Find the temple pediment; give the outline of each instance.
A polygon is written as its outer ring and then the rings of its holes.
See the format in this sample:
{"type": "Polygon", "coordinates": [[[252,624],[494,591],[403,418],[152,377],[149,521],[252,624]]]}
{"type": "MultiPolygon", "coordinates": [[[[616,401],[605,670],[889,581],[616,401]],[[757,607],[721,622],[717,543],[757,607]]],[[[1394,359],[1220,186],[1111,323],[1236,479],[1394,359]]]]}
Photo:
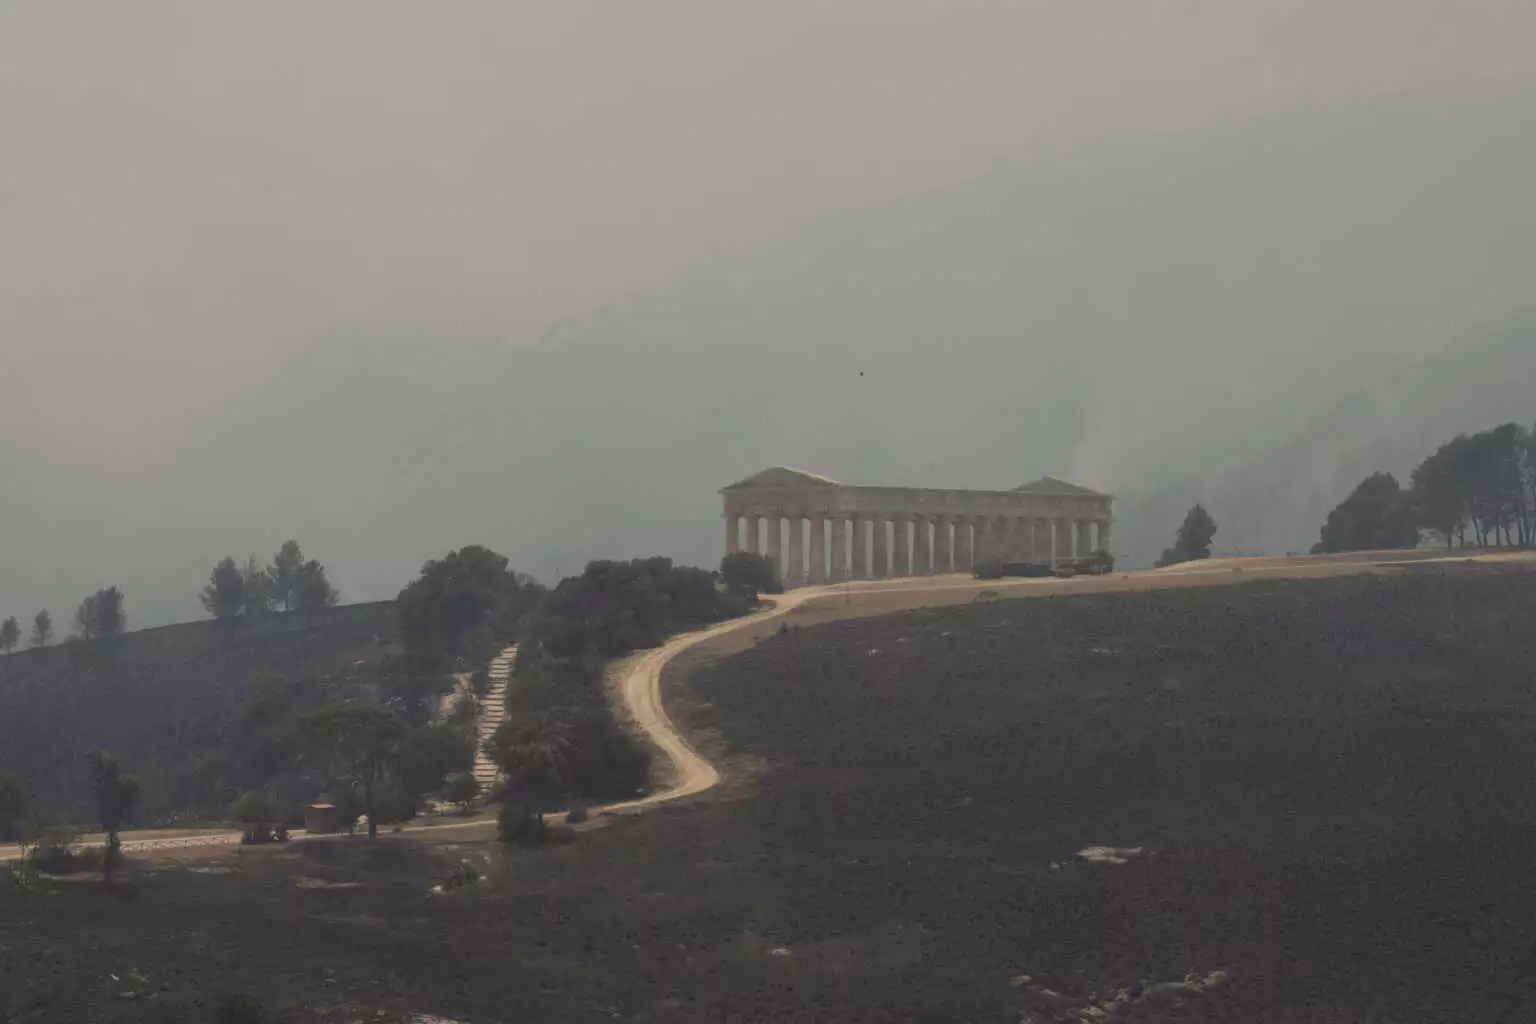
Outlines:
{"type": "Polygon", "coordinates": [[[721,493],[765,489],[794,488],[830,488],[838,486],[838,482],[827,477],[783,466],[774,466],[747,477],[722,489],[721,493]]]}
{"type": "Polygon", "coordinates": [[[1107,497],[1103,493],[1050,476],[1046,476],[1014,488],[1013,493],[1094,497],[1107,497]]]}

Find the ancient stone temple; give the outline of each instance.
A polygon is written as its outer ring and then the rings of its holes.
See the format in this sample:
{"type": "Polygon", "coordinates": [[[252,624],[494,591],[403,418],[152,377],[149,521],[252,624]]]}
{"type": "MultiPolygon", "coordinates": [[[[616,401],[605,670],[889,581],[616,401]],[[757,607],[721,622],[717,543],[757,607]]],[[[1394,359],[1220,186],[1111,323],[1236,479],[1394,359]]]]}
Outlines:
{"type": "Polygon", "coordinates": [[[765,554],[774,561],[787,584],[818,583],[969,571],[976,562],[989,558],[1053,565],[1108,549],[1113,497],[1048,476],[1006,491],[852,486],[812,473],[775,466],[723,488],[727,554],[743,549],[765,554]]]}

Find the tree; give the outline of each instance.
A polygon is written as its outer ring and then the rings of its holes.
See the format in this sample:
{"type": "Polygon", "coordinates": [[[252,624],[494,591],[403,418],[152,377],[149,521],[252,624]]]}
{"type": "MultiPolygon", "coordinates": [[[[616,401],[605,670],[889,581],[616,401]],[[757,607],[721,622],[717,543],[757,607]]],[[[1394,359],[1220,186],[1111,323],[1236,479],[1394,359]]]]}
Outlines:
{"type": "Polygon", "coordinates": [[[285,611],[291,611],[293,607],[293,594],[299,571],[305,563],[300,546],[296,540],[289,540],[284,542],[274,557],[271,567],[266,570],[271,584],[269,595],[273,602],[281,601],[285,611]]]}
{"type": "Polygon", "coordinates": [[[1161,567],[1210,557],[1210,546],[1217,529],[1216,523],[1202,505],[1198,504],[1190,509],[1179,529],[1174,546],[1165,550],[1157,565],[1161,567]]]}
{"type": "Polygon", "coordinates": [[[334,705],[308,713],[301,722],[299,736],[302,748],[319,759],[362,794],[363,811],[369,818],[368,834],[371,840],[377,837],[377,815],[380,786],[408,731],[403,720],[385,709],[363,705],[334,705]]]}
{"type": "Polygon", "coordinates": [[[1412,548],[1417,546],[1419,534],[1410,500],[1391,473],[1376,473],[1363,480],[1342,503],[1330,513],[1312,553],[1412,548]]]}
{"type": "Polygon", "coordinates": [[[258,617],[269,612],[272,606],[272,582],[265,569],[259,564],[254,554],[250,554],[242,572],[244,591],[243,613],[247,619],[258,617]]]}
{"type": "Polygon", "coordinates": [[[22,823],[26,818],[29,802],[16,779],[8,777],[0,777],[0,841],[14,841],[20,837],[22,823]]]}
{"type": "Polygon", "coordinates": [[[1420,527],[1442,535],[1448,549],[1458,537],[1465,544],[1464,526],[1469,510],[1468,487],[1465,480],[1465,465],[1466,435],[1461,435],[1441,447],[1414,469],[1410,479],[1410,498],[1417,523],[1420,527]]]}
{"type": "Polygon", "coordinates": [[[218,562],[210,575],[210,580],[200,593],[200,600],[205,609],[221,622],[231,622],[244,610],[246,599],[245,577],[232,558],[227,556],[218,562]]]}
{"type": "Polygon", "coordinates": [[[1412,474],[1410,494],[1417,524],[1444,537],[1447,547],[1457,542],[1465,548],[1469,529],[1477,546],[1530,545],[1536,542],[1536,441],[1532,431],[1512,422],[1491,430],[1455,437],[1418,465],[1412,474]]]}
{"type": "Polygon", "coordinates": [[[103,865],[104,880],[110,884],[120,853],[119,829],[138,797],[140,790],[139,780],[134,775],[123,775],[116,761],[107,751],[97,750],[91,753],[89,759],[98,810],[99,822],[108,839],[103,865]]]}
{"type": "Polygon", "coordinates": [[[481,786],[477,778],[471,772],[461,772],[449,776],[442,792],[443,798],[449,802],[458,804],[463,812],[467,813],[470,805],[480,794],[481,786]]]}
{"type": "Polygon", "coordinates": [[[20,628],[16,619],[13,615],[0,624],[0,649],[9,654],[15,647],[20,639],[20,628]]]}
{"type": "Polygon", "coordinates": [[[512,639],[518,625],[542,596],[544,590],[528,576],[509,571],[507,558],[482,545],[470,545],[424,565],[419,576],[401,591],[396,602],[403,643],[422,666],[439,666],[461,657],[475,664],[487,660],[500,643],[512,639]]]}
{"type": "Polygon", "coordinates": [[[399,791],[402,802],[408,805],[412,814],[419,807],[425,794],[439,792],[446,777],[469,771],[473,768],[475,753],[475,733],[443,725],[409,729],[399,744],[390,774],[399,791]]]}
{"type": "Polygon", "coordinates": [[[408,651],[405,655],[385,657],[378,666],[377,675],[382,701],[398,708],[412,727],[420,727],[430,721],[442,695],[452,687],[454,682],[451,674],[437,670],[435,663],[426,663],[408,651]]]}
{"type": "Polygon", "coordinates": [[[30,642],[31,647],[46,647],[50,642],[54,632],[51,614],[45,609],[38,612],[34,619],[30,642]]]}
{"type": "Polygon", "coordinates": [[[324,568],[318,561],[310,560],[302,565],[296,573],[290,595],[293,607],[302,615],[306,627],[312,628],[320,611],[339,602],[339,592],[328,582],[324,568]]]}
{"type": "Polygon", "coordinates": [[[776,593],[782,591],[772,561],[765,556],[751,552],[740,551],[725,555],[720,564],[720,575],[730,593],[755,600],[759,593],[776,593]]]}
{"type": "Polygon", "coordinates": [[[508,792],[542,821],[544,812],[553,808],[571,791],[573,739],[566,723],[556,714],[544,713],[510,720],[501,725],[486,744],[486,753],[506,774],[508,792]]]}
{"type": "Polygon", "coordinates": [[[125,629],[124,596],[121,590],[114,586],[100,590],[86,599],[76,608],[75,621],[79,638],[83,641],[96,641],[109,642],[119,636],[125,629]]]}

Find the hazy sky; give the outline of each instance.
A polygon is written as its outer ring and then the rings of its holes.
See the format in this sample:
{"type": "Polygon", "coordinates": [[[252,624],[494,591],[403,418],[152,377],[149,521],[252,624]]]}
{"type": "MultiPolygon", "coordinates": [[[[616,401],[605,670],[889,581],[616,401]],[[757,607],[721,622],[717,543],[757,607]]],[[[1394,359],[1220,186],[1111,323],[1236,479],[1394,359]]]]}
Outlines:
{"type": "Polygon", "coordinates": [[[1386,95],[1487,96],[1536,85],[1536,5],[1526,0],[1257,0],[988,3],[951,0],[420,2],[0,2],[0,442],[60,454],[150,462],[209,409],[330,331],[380,327],[527,341],[545,324],[664,281],[709,254],[774,236],[826,210],[896,198],[979,175],[995,162],[1106,135],[1177,130],[1253,113],[1386,95]]]}

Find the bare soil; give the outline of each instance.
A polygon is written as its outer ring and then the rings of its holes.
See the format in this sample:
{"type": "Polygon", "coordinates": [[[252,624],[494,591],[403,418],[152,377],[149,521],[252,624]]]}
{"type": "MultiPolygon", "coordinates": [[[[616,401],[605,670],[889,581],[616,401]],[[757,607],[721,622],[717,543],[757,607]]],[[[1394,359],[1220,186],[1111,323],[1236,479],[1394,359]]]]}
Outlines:
{"type": "Polygon", "coordinates": [[[420,1013],[469,1022],[598,1020],[677,1021],[1522,1021],[1536,1019],[1536,720],[1535,574],[1436,563],[1366,576],[1112,594],[1062,592],[1042,601],[984,600],[786,631],[765,624],[760,645],[719,661],[721,641],[687,655],[697,670],[666,707],[705,756],[724,754],[725,786],[539,851],[505,851],[467,829],[448,835],[297,844],[290,848],[138,862],[117,895],[84,881],[0,893],[0,1020],[205,1021],[229,992],[258,994],[275,1020],[403,1020],[420,1013]],[[430,893],[465,858],[487,878],[455,893],[430,893]],[[1092,863],[1077,854],[1093,844],[1119,850],[1125,863],[1092,863]]]}

